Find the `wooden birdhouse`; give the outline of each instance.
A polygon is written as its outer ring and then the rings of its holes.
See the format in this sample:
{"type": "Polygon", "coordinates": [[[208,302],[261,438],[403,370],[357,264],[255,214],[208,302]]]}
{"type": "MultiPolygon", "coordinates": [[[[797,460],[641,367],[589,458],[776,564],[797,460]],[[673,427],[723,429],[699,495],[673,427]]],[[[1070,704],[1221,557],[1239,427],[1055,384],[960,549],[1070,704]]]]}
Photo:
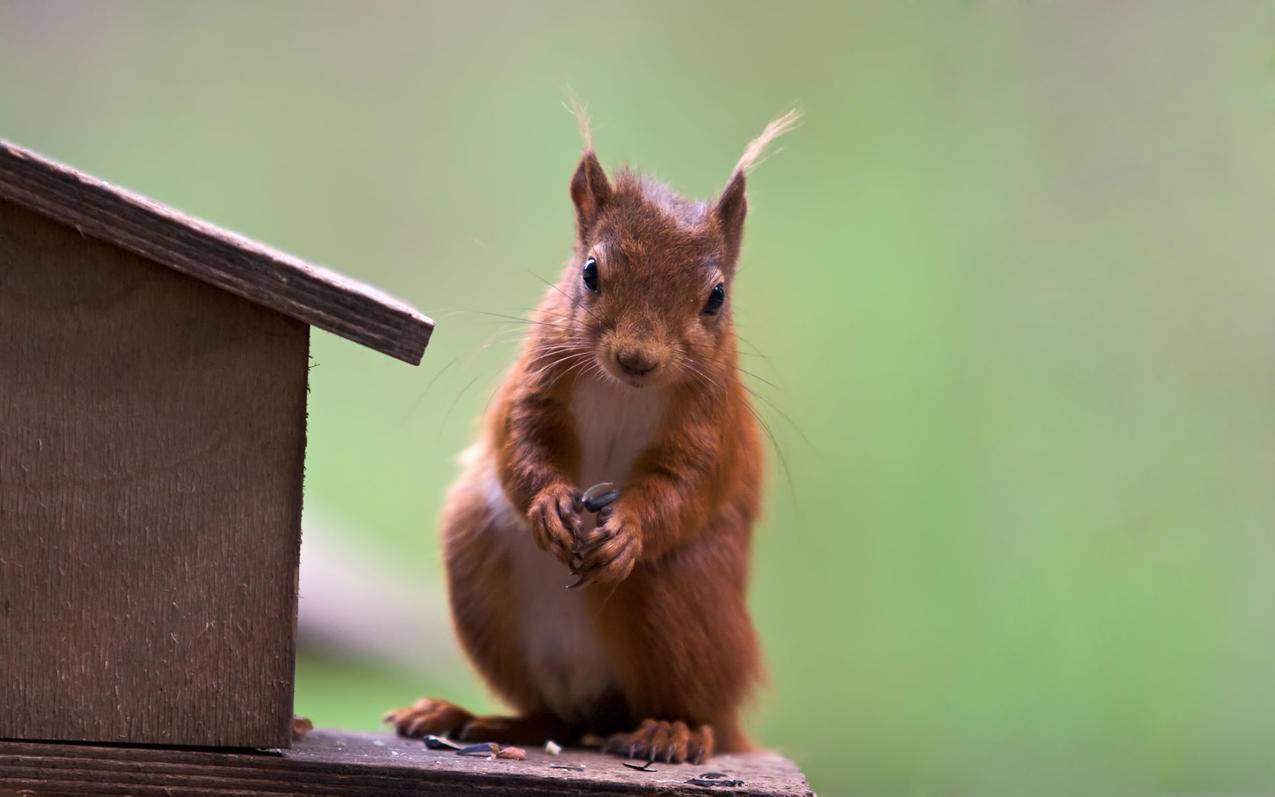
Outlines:
{"type": "Polygon", "coordinates": [[[288,747],[290,740],[310,327],[318,327],[415,365],[422,357],[433,323],[419,312],[366,286],[190,217],[0,140],[0,739],[63,740],[230,747],[288,747]]]}

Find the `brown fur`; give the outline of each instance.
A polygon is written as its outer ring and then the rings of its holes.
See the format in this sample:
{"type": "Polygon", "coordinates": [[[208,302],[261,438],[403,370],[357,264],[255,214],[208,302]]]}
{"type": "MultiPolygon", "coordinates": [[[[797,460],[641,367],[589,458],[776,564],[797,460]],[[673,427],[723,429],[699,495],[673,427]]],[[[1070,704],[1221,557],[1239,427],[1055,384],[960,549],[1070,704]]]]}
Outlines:
{"type": "Polygon", "coordinates": [[[749,748],[738,710],[761,673],[760,655],[745,600],[751,532],[761,499],[762,456],[758,433],[737,368],[730,296],[746,210],[744,173],[769,141],[792,126],[795,114],[777,120],[746,150],[721,197],[711,203],[686,200],[661,184],[628,170],[608,178],[595,155],[583,111],[576,107],[586,148],[569,185],[578,223],[574,255],[533,316],[521,355],[489,408],[475,452],[450,492],[443,519],[446,565],[455,626],[462,645],[494,690],[520,712],[519,718],[478,718],[442,700],[426,699],[386,716],[406,735],[452,732],[464,738],[529,743],[551,736],[569,742],[585,733],[612,734],[607,749],[623,754],[681,762],[749,748]],[[611,689],[579,718],[555,716],[546,693],[530,677],[516,609],[524,601],[509,552],[495,541],[505,520],[493,513],[482,484],[485,473],[495,473],[509,505],[542,550],[585,576],[587,584],[580,592],[613,674],[611,689]],[[591,529],[578,504],[582,452],[571,397],[585,379],[668,397],[655,432],[631,468],[618,501],[591,529]],[[587,257],[597,258],[601,287],[596,295],[581,283],[581,268],[587,257]],[[719,281],[726,286],[726,303],[715,316],[701,313],[710,292],[719,281]],[[654,368],[638,377],[620,362],[654,368]]]}

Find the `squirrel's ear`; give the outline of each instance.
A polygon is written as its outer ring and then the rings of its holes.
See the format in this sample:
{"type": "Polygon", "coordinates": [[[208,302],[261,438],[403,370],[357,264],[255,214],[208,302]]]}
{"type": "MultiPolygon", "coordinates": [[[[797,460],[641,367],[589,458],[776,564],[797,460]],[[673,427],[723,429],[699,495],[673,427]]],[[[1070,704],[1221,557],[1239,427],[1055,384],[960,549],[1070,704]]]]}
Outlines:
{"type": "Polygon", "coordinates": [[[727,261],[733,263],[737,257],[742,239],[743,226],[747,210],[747,204],[745,188],[745,174],[743,169],[737,169],[715,205],[714,214],[725,240],[727,261]]]}
{"type": "Polygon", "coordinates": [[[586,149],[570,182],[570,194],[576,209],[578,227],[581,237],[596,221],[599,214],[611,196],[611,188],[607,178],[595,154],[591,149],[586,149]]]}

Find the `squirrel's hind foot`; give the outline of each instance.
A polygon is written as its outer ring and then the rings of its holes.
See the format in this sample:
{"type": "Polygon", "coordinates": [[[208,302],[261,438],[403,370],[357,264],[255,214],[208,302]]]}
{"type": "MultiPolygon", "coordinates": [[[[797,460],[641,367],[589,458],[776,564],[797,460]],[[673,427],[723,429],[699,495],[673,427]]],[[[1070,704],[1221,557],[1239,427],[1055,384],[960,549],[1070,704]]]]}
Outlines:
{"type": "Polygon", "coordinates": [[[474,718],[473,714],[447,701],[427,697],[423,697],[410,706],[390,711],[384,715],[383,722],[394,725],[398,735],[413,738],[420,738],[429,735],[451,735],[457,733],[474,718]]]}
{"type": "Polygon", "coordinates": [[[400,736],[419,738],[429,735],[442,735],[464,742],[493,742],[504,744],[539,745],[551,739],[562,744],[571,744],[579,734],[571,727],[554,717],[543,715],[520,717],[488,715],[476,717],[470,712],[447,701],[434,698],[422,698],[410,706],[387,712],[382,721],[393,725],[400,736]]]}
{"type": "Polygon", "coordinates": [[[663,721],[646,718],[634,732],[615,734],[609,737],[604,748],[606,752],[628,757],[670,763],[701,763],[714,753],[714,733],[710,725],[701,725],[693,729],[682,721],[663,721]]]}

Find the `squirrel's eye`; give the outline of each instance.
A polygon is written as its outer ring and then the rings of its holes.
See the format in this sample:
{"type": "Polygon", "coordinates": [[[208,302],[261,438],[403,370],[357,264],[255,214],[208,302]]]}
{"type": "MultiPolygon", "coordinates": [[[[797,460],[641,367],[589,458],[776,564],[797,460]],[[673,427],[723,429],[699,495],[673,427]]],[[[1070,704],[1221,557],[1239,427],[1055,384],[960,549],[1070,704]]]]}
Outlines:
{"type": "Polygon", "coordinates": [[[582,272],[582,278],[585,285],[591,292],[599,293],[597,261],[594,257],[589,257],[585,262],[582,272]]]}
{"type": "Polygon", "coordinates": [[[701,312],[705,315],[716,315],[719,311],[724,303],[725,299],[725,291],[723,283],[718,283],[713,287],[707,300],[701,312]]]}

